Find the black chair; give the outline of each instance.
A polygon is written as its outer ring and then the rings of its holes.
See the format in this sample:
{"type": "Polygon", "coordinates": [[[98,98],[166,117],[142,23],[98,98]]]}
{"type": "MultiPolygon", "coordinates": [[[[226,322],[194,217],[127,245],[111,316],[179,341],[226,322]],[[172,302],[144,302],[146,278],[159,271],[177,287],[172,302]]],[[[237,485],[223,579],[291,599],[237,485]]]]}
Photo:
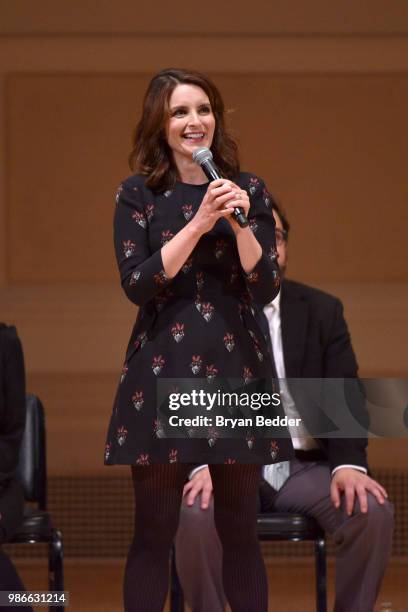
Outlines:
{"type": "MultiPolygon", "coordinates": [[[[36,504],[32,506],[26,505],[22,524],[9,543],[13,544],[20,543],[48,543],[49,581],[48,590],[53,591],[64,591],[63,570],[63,548],[61,532],[53,527],[51,517],[47,510],[46,443],[44,409],[38,397],[31,395],[26,396],[26,424],[20,454],[18,470],[18,475],[23,487],[26,502],[36,504]]],[[[59,604],[48,607],[53,612],[63,612],[65,608],[59,604]]]]}
{"type": "Polygon", "coordinates": [[[257,523],[259,539],[263,541],[314,541],[315,563],[315,574],[316,608],[316,612],[327,612],[327,595],[326,578],[327,574],[326,563],[326,555],[325,536],[324,532],[317,522],[313,519],[300,514],[282,513],[263,513],[258,515],[257,523]]]}
{"type": "MultiPolygon", "coordinates": [[[[315,557],[316,591],[316,612],[327,612],[326,565],[326,552],[324,532],[315,520],[299,514],[281,513],[263,513],[258,515],[257,524],[259,539],[263,541],[314,541],[315,557]]],[[[176,569],[174,548],[171,557],[170,605],[170,612],[184,612],[184,600],[176,569]]]]}

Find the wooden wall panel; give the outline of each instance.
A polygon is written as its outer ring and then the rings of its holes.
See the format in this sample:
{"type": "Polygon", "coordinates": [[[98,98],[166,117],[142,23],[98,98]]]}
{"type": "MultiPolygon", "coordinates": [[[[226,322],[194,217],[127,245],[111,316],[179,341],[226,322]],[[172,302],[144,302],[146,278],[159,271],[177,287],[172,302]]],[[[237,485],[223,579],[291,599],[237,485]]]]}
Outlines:
{"type": "MultiPolygon", "coordinates": [[[[5,134],[5,122],[0,123],[0,141],[3,146],[0,146],[0,288],[6,285],[7,281],[6,263],[7,257],[7,242],[8,238],[7,233],[7,214],[8,204],[6,200],[5,187],[7,180],[5,134]]],[[[0,74],[0,117],[5,118],[6,114],[6,80],[4,76],[0,74]]]]}
{"type": "Polygon", "coordinates": [[[58,75],[50,76],[38,76],[12,77],[9,82],[9,116],[8,121],[10,226],[9,279],[16,282],[30,281],[103,280],[116,277],[112,243],[112,225],[114,192],[120,179],[128,172],[126,161],[132,124],[138,112],[138,104],[147,80],[139,77],[127,78],[58,75]]]}
{"type": "MultiPolygon", "coordinates": [[[[50,474],[107,474],[102,464],[103,445],[118,373],[135,310],[120,292],[111,243],[112,195],[118,181],[127,174],[126,157],[130,135],[148,77],[165,64],[191,65],[214,76],[232,110],[231,123],[239,136],[245,166],[265,177],[271,190],[286,208],[292,222],[289,271],[291,275],[341,296],[363,374],[367,376],[407,376],[408,290],[404,226],[407,197],[405,162],[407,158],[408,46],[408,12],[405,0],[337,1],[313,0],[306,4],[296,0],[254,1],[250,10],[239,2],[234,11],[217,3],[217,20],[211,11],[199,11],[184,0],[176,6],[162,2],[143,6],[124,0],[119,7],[105,0],[96,4],[91,0],[53,2],[42,0],[33,5],[27,0],[0,3],[0,178],[0,318],[18,326],[25,350],[29,389],[43,397],[47,413],[50,474]]],[[[407,467],[406,440],[384,439],[369,444],[372,466],[407,467]]]]}
{"type": "MultiPolygon", "coordinates": [[[[406,212],[408,189],[405,179],[405,161],[408,157],[408,124],[405,117],[408,104],[408,78],[403,76],[254,76],[244,74],[237,76],[215,75],[231,113],[230,122],[240,142],[244,166],[266,178],[270,189],[287,211],[294,228],[290,246],[291,272],[298,279],[311,282],[366,281],[408,281],[403,219],[406,212]]],[[[111,242],[112,195],[118,181],[128,173],[125,162],[133,126],[138,115],[147,76],[20,75],[10,78],[8,92],[9,214],[9,277],[12,282],[107,280],[116,279],[111,242]]]]}
{"type": "Polygon", "coordinates": [[[154,3],[139,3],[132,0],[123,0],[115,6],[108,0],[60,0],[57,5],[53,0],[39,0],[34,4],[29,0],[3,0],[0,5],[0,32],[11,34],[33,33],[38,34],[84,33],[89,34],[114,33],[154,33],[158,35],[169,32],[181,35],[202,33],[213,34],[247,33],[256,34],[312,34],[395,33],[408,31],[408,12],[405,0],[361,0],[357,2],[350,0],[333,0],[329,3],[324,0],[275,0],[271,2],[263,0],[253,0],[250,4],[245,0],[237,0],[231,9],[231,4],[209,0],[205,6],[192,5],[189,0],[178,0],[176,4],[160,0],[154,3]]]}
{"type": "Polygon", "coordinates": [[[27,387],[29,392],[35,392],[42,399],[46,413],[48,458],[48,472],[53,475],[58,474],[74,475],[95,474],[106,474],[103,460],[106,432],[112,408],[116,384],[118,380],[117,374],[106,372],[96,373],[91,371],[83,373],[28,374],[27,387]]]}
{"type": "MultiPolygon", "coordinates": [[[[110,371],[117,372],[121,367],[125,349],[136,315],[136,307],[125,297],[118,280],[113,283],[100,283],[32,284],[16,286],[0,290],[1,318],[18,326],[25,347],[27,367],[30,372],[67,374],[110,371]]],[[[345,313],[360,366],[362,377],[408,377],[408,363],[406,357],[406,347],[408,343],[408,284],[332,283],[318,283],[320,288],[340,297],[345,307],[345,313]]]]}

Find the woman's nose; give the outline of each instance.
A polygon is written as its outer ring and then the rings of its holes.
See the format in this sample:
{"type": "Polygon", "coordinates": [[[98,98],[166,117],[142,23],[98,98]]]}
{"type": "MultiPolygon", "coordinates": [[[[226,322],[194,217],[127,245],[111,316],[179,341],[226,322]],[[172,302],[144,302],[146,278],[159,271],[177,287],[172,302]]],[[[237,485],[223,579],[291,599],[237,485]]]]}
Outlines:
{"type": "Polygon", "coordinates": [[[198,113],[195,111],[191,111],[189,115],[189,125],[196,125],[200,123],[200,119],[198,113]]]}

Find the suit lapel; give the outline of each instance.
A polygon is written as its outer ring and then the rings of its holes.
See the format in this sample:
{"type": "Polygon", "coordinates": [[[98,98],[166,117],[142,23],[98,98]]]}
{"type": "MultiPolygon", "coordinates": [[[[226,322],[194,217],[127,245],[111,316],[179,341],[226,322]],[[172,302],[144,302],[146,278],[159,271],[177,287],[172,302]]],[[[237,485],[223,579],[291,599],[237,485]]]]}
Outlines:
{"type": "MultiPolygon", "coordinates": [[[[281,326],[286,378],[303,378],[303,365],[306,358],[306,341],[308,332],[309,316],[309,304],[302,296],[295,283],[288,281],[283,281],[282,285],[281,306],[281,326]]],[[[299,388],[295,381],[291,382],[290,389],[298,411],[304,420],[304,424],[308,430],[313,432],[330,431],[334,425],[325,416],[314,402],[310,403],[309,398],[305,396],[305,390],[301,384],[299,388]]],[[[316,442],[326,455],[327,453],[327,441],[315,437],[316,442]]]]}
{"type": "Polygon", "coordinates": [[[290,281],[283,281],[281,291],[281,327],[286,377],[291,378],[301,377],[305,350],[305,346],[308,323],[308,304],[298,293],[296,289],[290,281]]]}
{"type": "Polygon", "coordinates": [[[262,306],[256,304],[255,309],[255,319],[259,326],[262,332],[264,337],[267,344],[269,353],[272,354],[272,346],[269,327],[268,321],[265,314],[264,314],[262,306]]]}

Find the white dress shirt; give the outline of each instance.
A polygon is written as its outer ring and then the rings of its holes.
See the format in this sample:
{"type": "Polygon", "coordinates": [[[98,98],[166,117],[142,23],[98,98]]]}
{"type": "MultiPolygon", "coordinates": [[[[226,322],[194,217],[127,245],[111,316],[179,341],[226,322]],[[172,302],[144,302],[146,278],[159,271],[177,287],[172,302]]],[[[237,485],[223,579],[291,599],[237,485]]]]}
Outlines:
{"type": "MultiPolygon", "coordinates": [[[[270,335],[271,339],[276,371],[279,381],[279,391],[283,409],[288,418],[295,419],[301,418],[297,410],[286,381],[286,377],[281,329],[280,304],[280,292],[275,299],[264,307],[264,313],[268,321],[270,335]]],[[[293,447],[297,450],[309,450],[318,448],[318,445],[314,439],[307,430],[302,421],[299,426],[293,428],[289,427],[289,431],[291,435],[293,447]]]]}

